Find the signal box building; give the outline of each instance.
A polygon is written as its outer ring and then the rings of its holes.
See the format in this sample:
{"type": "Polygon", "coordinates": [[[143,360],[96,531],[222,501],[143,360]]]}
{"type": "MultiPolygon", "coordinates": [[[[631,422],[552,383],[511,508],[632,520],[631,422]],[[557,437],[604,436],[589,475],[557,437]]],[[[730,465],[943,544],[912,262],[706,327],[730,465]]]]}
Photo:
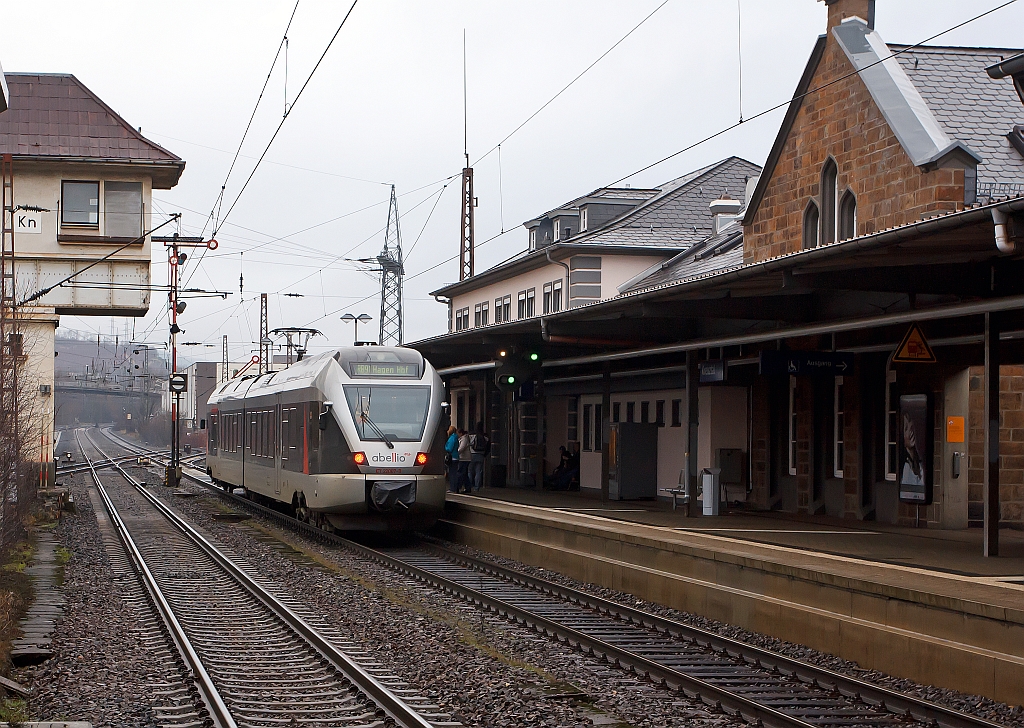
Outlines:
{"type": "Polygon", "coordinates": [[[152,252],[148,230],[160,222],[153,217],[152,191],[176,186],[186,164],[182,159],[146,138],[71,74],[7,73],[8,109],[0,115],[0,153],[4,158],[4,184],[13,194],[13,215],[16,303],[29,302],[18,307],[23,346],[23,388],[20,405],[33,410],[32,420],[38,423],[37,451],[31,459],[44,464],[50,460],[53,438],[54,335],[61,314],[142,316],[149,312],[152,252]],[[39,298],[33,294],[75,276],[39,298]]]}
{"type": "MultiPolygon", "coordinates": [[[[568,258],[568,276],[598,267],[572,266],[572,256],[591,252],[530,250],[515,261],[438,292],[452,300],[453,331],[415,344],[447,377],[460,426],[482,418],[493,433],[494,482],[536,483],[557,464],[558,446],[570,443],[581,451],[580,494],[606,498],[633,497],[629,448],[657,461],[638,496],[664,498],[681,483],[694,486],[699,469],[718,467],[732,506],[947,528],[985,525],[987,553],[998,551],[998,525],[1024,528],[1024,137],[1024,108],[1007,63],[1020,49],[888,46],[873,28],[870,0],[831,0],[827,31],[816,42],[763,170],[747,187],[731,181],[705,186],[698,237],[682,236],[692,218],[681,216],[650,265],[605,286],[606,255],[601,257],[601,294],[559,310],[476,321],[476,305],[518,298],[520,267],[568,258]],[[724,191],[741,202],[734,224],[720,214],[724,191]]],[[[579,219],[561,208],[529,224],[531,230],[579,219]]],[[[738,175],[758,175],[755,165],[730,159],[738,175]]],[[[531,287],[563,276],[552,266],[531,287]]]]}

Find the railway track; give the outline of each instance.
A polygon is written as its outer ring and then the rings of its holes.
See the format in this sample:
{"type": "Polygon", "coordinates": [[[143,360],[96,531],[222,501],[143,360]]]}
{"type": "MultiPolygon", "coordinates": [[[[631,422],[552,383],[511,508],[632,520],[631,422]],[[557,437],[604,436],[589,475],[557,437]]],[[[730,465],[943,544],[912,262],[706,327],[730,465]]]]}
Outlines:
{"type": "MultiPolygon", "coordinates": [[[[996,723],[691,626],[433,545],[399,549],[373,549],[316,528],[214,486],[204,475],[185,473],[185,477],[244,508],[272,518],[316,539],[342,545],[419,581],[441,589],[634,674],[638,674],[756,724],[792,727],[823,726],[941,726],[945,728],[998,728],[996,723]]],[[[120,446],[133,446],[118,439],[120,446]]]]}
{"type": "MultiPolygon", "coordinates": [[[[399,679],[378,669],[360,649],[281,598],[252,577],[233,560],[149,492],[117,463],[113,465],[124,484],[103,484],[96,469],[91,471],[98,492],[183,662],[188,666],[203,705],[206,724],[218,727],[310,725],[327,726],[397,726],[404,728],[459,725],[399,679]]],[[[111,461],[87,431],[81,452],[92,463],[88,448],[111,461]]]]}

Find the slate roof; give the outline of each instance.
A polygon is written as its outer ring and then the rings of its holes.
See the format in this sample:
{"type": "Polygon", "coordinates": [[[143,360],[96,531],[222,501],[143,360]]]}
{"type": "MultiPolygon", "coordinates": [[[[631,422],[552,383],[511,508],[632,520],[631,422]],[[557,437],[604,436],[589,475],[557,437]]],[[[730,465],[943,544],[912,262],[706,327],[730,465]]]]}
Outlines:
{"type": "Polygon", "coordinates": [[[762,169],[757,165],[738,157],[731,157],[668,182],[661,186],[658,194],[614,221],[595,230],[578,233],[563,242],[582,245],[673,248],[683,249],[703,240],[713,233],[713,220],[709,204],[726,193],[737,199],[744,199],[747,179],[758,176],[762,169]]]}
{"type": "MultiPolygon", "coordinates": [[[[919,47],[900,54],[896,57],[949,137],[963,142],[983,159],[978,168],[979,187],[983,189],[985,184],[1014,183],[1024,186],[1024,157],[1011,144],[1007,137],[1015,124],[1024,124],[1024,109],[1016,93],[1011,79],[994,80],[987,75],[986,67],[1016,54],[1020,50],[958,47],[919,47]]],[[[889,48],[894,52],[905,50],[907,46],[889,44],[889,48]]]]}
{"type": "Polygon", "coordinates": [[[709,237],[672,258],[653,268],[641,279],[626,288],[623,292],[634,291],[677,282],[712,272],[743,266],[743,239],[742,228],[738,225],[730,225],[720,233],[709,237]]]}
{"type": "Polygon", "coordinates": [[[69,74],[43,74],[7,73],[6,78],[10,94],[10,108],[0,116],[0,153],[9,153],[22,158],[58,158],[95,161],[137,163],[167,167],[162,180],[168,187],[176,184],[185,164],[181,158],[146,138],[109,107],[75,77],[69,74]]]}

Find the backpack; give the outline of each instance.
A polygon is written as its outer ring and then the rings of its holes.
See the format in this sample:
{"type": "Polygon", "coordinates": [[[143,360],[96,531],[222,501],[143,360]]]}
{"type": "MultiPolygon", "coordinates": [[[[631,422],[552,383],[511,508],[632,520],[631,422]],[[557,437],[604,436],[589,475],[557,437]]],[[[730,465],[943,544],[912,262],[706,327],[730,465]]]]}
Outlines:
{"type": "Polygon", "coordinates": [[[478,453],[482,452],[485,457],[490,454],[491,446],[491,440],[485,435],[478,435],[473,436],[471,443],[471,449],[478,453]]]}

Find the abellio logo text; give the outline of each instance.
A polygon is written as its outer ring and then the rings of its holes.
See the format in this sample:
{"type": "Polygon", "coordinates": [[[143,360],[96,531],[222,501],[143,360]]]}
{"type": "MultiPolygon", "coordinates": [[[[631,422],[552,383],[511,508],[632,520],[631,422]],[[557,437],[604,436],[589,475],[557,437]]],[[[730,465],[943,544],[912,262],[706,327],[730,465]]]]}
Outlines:
{"type": "Polygon", "coordinates": [[[392,452],[387,454],[374,454],[371,459],[373,463],[404,463],[409,455],[409,453],[401,454],[392,452]]]}

